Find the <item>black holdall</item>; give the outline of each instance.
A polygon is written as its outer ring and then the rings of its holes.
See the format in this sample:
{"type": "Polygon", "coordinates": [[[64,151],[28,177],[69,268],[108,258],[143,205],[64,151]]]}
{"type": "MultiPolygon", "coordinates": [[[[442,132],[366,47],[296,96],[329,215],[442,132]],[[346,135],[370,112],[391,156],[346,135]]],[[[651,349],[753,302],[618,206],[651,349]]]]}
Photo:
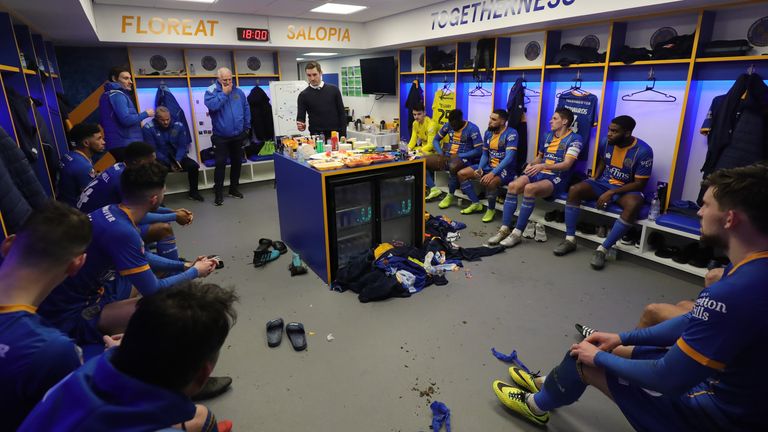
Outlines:
{"type": "Polygon", "coordinates": [[[671,59],[681,59],[690,57],[692,52],[695,33],[691,33],[693,34],[676,36],[664,41],[654,44],[652,57],[654,60],[671,59]]]}
{"type": "Polygon", "coordinates": [[[719,57],[744,56],[753,49],[752,45],[745,39],[739,39],[737,40],[718,40],[709,42],[705,45],[700,54],[701,57],[719,57]]]}
{"type": "Polygon", "coordinates": [[[598,53],[597,48],[588,46],[582,46],[571,44],[563,44],[559,52],[556,53],[552,60],[552,64],[557,64],[563,66],[580,63],[597,63],[603,61],[605,58],[605,53],[598,53]]]}

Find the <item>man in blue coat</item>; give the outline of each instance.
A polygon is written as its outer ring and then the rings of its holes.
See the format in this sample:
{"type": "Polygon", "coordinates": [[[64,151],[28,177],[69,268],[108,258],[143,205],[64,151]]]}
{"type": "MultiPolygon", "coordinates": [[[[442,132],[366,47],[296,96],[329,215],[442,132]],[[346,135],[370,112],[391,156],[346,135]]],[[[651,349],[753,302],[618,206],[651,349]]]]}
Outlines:
{"type": "Polygon", "coordinates": [[[215,195],[215,206],[223,205],[223,186],[227,157],[231,162],[229,195],[240,199],[244,198],[238,189],[243,153],[243,147],[247,142],[250,135],[250,109],[245,94],[241,89],[234,87],[231,71],[227,68],[219,68],[217,72],[217,81],[208,88],[205,94],[204,102],[209,111],[212,122],[212,135],[211,139],[215,155],[214,189],[215,195]]]}
{"type": "Polygon", "coordinates": [[[154,110],[150,108],[142,112],[138,113],[132,97],[130,93],[133,85],[130,71],[124,67],[115,67],[110,70],[109,81],[104,86],[105,91],[100,98],[99,105],[100,124],[104,130],[104,135],[107,149],[118,162],[122,162],[125,148],[129,143],[142,140],[141,123],[144,119],[154,116],[154,110]]]}
{"type": "Polygon", "coordinates": [[[104,151],[105,145],[103,134],[97,124],[89,123],[79,123],[71,129],[70,134],[75,146],[74,150],[64,155],[61,159],[61,168],[58,186],[58,199],[73,207],[75,207],[83,190],[96,176],[92,160],[95,153],[100,153],[104,151]]]}
{"type": "Polygon", "coordinates": [[[143,137],[145,142],[154,146],[156,150],[156,159],[172,171],[177,172],[185,171],[188,175],[189,188],[188,197],[193,200],[204,201],[198,190],[199,164],[194,160],[187,156],[191,140],[187,127],[180,122],[172,122],[169,109],[163,106],[159,106],[156,111],[155,118],[151,121],[146,123],[142,128],[143,137]]]}

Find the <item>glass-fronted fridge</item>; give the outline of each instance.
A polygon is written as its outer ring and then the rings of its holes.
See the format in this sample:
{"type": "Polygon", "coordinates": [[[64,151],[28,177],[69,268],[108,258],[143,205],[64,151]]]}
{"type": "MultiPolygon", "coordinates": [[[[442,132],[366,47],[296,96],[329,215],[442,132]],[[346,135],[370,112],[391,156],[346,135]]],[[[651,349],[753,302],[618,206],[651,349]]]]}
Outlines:
{"type": "Polygon", "coordinates": [[[421,246],[423,238],[423,175],[420,165],[410,165],[384,172],[376,171],[363,171],[326,178],[326,183],[331,280],[334,280],[338,269],[344,267],[350,259],[366,254],[371,249],[384,242],[397,242],[410,246],[421,246]]]}

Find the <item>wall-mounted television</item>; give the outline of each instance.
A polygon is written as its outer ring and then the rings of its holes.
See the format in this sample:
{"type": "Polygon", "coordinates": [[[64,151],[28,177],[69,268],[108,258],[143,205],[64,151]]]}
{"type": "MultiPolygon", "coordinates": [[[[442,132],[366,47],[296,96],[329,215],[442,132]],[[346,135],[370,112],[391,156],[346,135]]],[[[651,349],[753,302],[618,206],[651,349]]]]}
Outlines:
{"type": "Polygon", "coordinates": [[[396,89],[397,79],[396,75],[397,69],[394,56],[385,57],[362,59],[360,61],[362,93],[366,94],[387,95],[396,95],[396,89]]]}

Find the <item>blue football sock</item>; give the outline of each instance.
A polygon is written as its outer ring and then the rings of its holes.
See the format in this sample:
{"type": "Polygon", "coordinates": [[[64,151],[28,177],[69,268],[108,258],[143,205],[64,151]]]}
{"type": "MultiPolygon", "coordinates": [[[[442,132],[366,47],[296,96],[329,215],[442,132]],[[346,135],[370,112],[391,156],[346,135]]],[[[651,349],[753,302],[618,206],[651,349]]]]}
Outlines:
{"type": "Polygon", "coordinates": [[[469,198],[472,203],[476,203],[479,202],[477,195],[474,190],[474,186],[470,180],[466,180],[460,183],[462,192],[469,198]]]}
{"type": "Polygon", "coordinates": [[[426,186],[430,189],[434,187],[435,187],[434,174],[434,172],[430,170],[426,170],[426,186]]]}
{"type": "Polygon", "coordinates": [[[492,190],[486,190],[487,197],[488,201],[488,209],[491,210],[495,210],[497,194],[497,190],[495,188],[492,190]]]}
{"type": "Polygon", "coordinates": [[[168,259],[175,260],[179,259],[178,249],[177,248],[175,236],[174,235],[164,238],[157,242],[157,249],[158,255],[168,259]]]}
{"type": "Polygon", "coordinates": [[[584,392],[587,386],[582,380],[577,369],[576,359],[570,356],[570,353],[566,353],[564,360],[548,374],[540,391],[534,395],[534,400],[539,409],[547,411],[576,402],[584,392]]]}
{"type": "Polygon", "coordinates": [[[524,197],[523,200],[518,218],[515,228],[521,231],[525,230],[526,226],[535,206],[535,197],[524,197]]]}
{"type": "Polygon", "coordinates": [[[503,212],[502,225],[506,226],[511,228],[512,221],[515,211],[516,213],[518,202],[518,197],[515,193],[508,192],[505,199],[503,208],[503,212]]]}
{"type": "Polygon", "coordinates": [[[566,232],[566,236],[575,236],[576,232],[576,228],[580,211],[580,206],[578,205],[567,204],[565,208],[565,216],[566,232]]]}
{"type": "Polygon", "coordinates": [[[449,188],[449,194],[453,195],[458,188],[459,187],[459,183],[458,179],[455,175],[449,174],[448,186],[449,188]]]}
{"type": "Polygon", "coordinates": [[[619,218],[614,224],[611,230],[608,234],[602,245],[606,250],[609,249],[631,229],[632,225],[626,222],[619,218]]]}

